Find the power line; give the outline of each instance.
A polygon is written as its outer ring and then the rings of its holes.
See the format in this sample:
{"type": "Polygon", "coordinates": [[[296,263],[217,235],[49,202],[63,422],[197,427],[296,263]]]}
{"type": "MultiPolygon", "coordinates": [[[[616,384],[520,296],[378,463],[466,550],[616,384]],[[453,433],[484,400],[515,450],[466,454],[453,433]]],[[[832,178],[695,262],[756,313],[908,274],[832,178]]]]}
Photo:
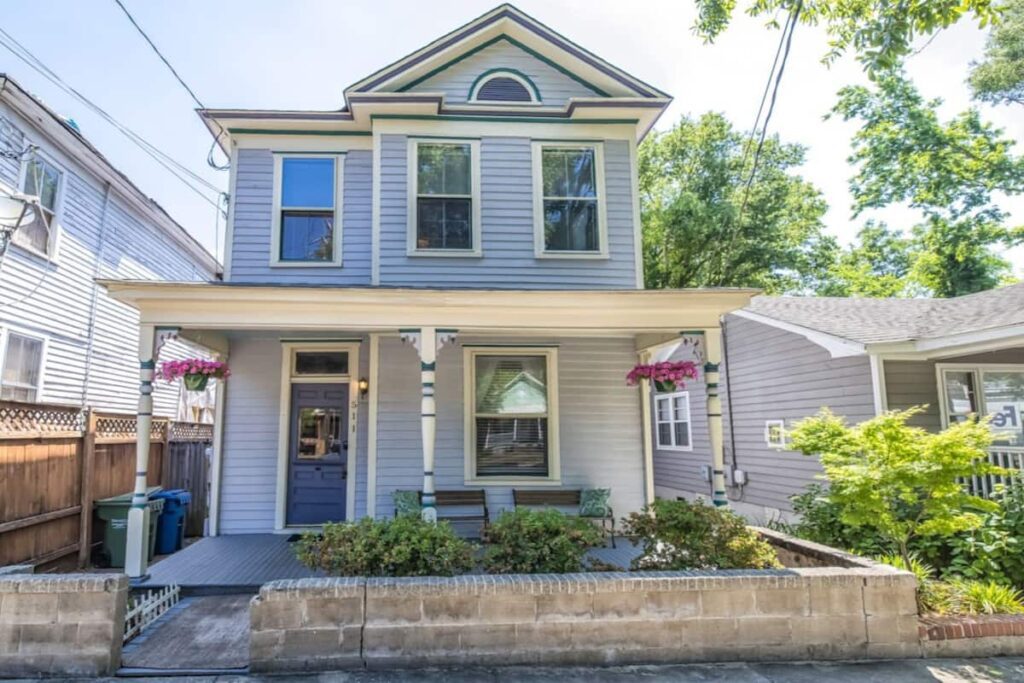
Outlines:
{"type": "MultiPolygon", "coordinates": [[[[188,93],[200,109],[206,109],[206,107],[193,90],[179,74],[136,20],[126,7],[121,0],[113,0],[127,17],[129,21],[143,38],[180,84],[188,93]]],[[[230,166],[216,164],[213,157],[213,151],[220,138],[225,132],[219,123],[214,122],[218,129],[218,133],[208,153],[207,161],[210,166],[219,170],[226,170],[230,166]]]]}
{"type": "Polygon", "coordinates": [[[217,207],[217,202],[210,198],[182,174],[187,175],[196,183],[219,195],[221,190],[168,155],[157,148],[140,135],[120,122],[77,90],[68,84],[41,60],[0,27],[0,45],[9,50],[12,54],[64,92],[76,99],[110,124],[143,150],[148,155],[204,200],[217,207]]]}

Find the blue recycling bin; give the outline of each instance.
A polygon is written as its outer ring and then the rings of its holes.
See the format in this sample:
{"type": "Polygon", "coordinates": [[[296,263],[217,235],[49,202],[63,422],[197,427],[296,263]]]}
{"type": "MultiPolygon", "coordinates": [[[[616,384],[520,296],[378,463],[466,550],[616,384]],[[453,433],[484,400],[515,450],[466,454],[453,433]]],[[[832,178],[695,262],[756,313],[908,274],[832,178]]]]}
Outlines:
{"type": "Polygon", "coordinates": [[[191,502],[191,493],[183,489],[170,489],[151,494],[152,498],[164,499],[164,506],[157,525],[156,544],[155,550],[156,554],[169,554],[183,548],[185,529],[185,522],[188,506],[191,502]]]}

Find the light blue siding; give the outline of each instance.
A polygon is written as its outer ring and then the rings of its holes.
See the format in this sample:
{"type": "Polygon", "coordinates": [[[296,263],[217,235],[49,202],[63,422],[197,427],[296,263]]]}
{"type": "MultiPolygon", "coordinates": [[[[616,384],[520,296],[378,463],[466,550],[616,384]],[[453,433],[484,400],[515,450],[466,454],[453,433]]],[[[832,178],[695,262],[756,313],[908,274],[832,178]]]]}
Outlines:
{"type": "MultiPolygon", "coordinates": [[[[134,412],[137,404],[138,360],[137,348],[138,311],[112,299],[94,281],[96,277],[155,280],[210,280],[215,276],[153,220],[141,216],[115,191],[108,194],[102,180],[93,176],[17,114],[0,105],[0,115],[10,124],[0,145],[21,149],[27,140],[57,162],[63,174],[55,226],[57,231],[56,249],[49,260],[14,245],[9,250],[0,269],[0,328],[18,330],[47,339],[40,401],[89,405],[107,411],[134,412]]],[[[175,415],[179,387],[158,382],[154,394],[155,412],[160,415],[175,415]]],[[[0,162],[0,182],[15,187],[19,176],[17,162],[0,162]]],[[[180,342],[167,346],[164,358],[196,353],[180,342]]]]}
{"type": "MultiPolygon", "coordinates": [[[[560,453],[563,488],[612,488],[612,504],[618,516],[635,510],[643,506],[643,464],[639,390],[625,385],[624,375],[636,360],[632,339],[573,339],[525,340],[516,344],[556,343],[558,347],[560,453]]],[[[422,450],[419,415],[420,411],[419,361],[415,351],[395,338],[381,339],[378,418],[377,493],[377,516],[393,515],[393,491],[422,488],[422,450]]],[[[437,489],[463,489],[464,485],[463,343],[474,342],[468,337],[456,345],[443,348],[438,355],[436,387],[437,406],[436,483],[437,489]]],[[[491,516],[512,506],[511,486],[486,486],[491,516]]]]}
{"type": "MultiPolygon", "coordinates": [[[[274,528],[278,459],[282,348],[282,339],[310,338],[309,334],[239,334],[229,336],[232,379],[225,384],[220,515],[220,532],[226,534],[268,532],[274,528]]],[[[358,411],[355,472],[356,484],[355,512],[357,517],[365,515],[367,468],[367,413],[365,400],[361,398],[358,411]]],[[[368,346],[364,343],[361,348],[357,377],[368,376],[368,346]]],[[[354,338],[358,335],[345,335],[354,338]]]]}
{"type": "Polygon", "coordinates": [[[372,152],[365,150],[349,151],[344,157],[344,178],[342,224],[342,267],[270,267],[273,190],[273,155],[270,150],[243,149],[238,151],[234,205],[229,280],[236,282],[270,282],[285,284],[369,285],[371,276],[372,152]]]}
{"type": "Polygon", "coordinates": [[[564,106],[570,97],[597,97],[597,92],[506,40],[500,40],[411,88],[410,92],[442,92],[448,103],[466,103],[470,89],[477,77],[492,69],[514,69],[530,78],[539,91],[543,104],[564,106]]]}
{"type": "Polygon", "coordinates": [[[484,137],[481,141],[482,256],[462,258],[407,256],[407,137],[399,135],[385,135],[381,137],[380,281],[381,285],[522,289],[607,289],[636,287],[631,180],[628,143],[624,140],[608,140],[604,143],[607,218],[610,259],[536,259],[534,253],[531,140],[527,138],[484,137]]]}

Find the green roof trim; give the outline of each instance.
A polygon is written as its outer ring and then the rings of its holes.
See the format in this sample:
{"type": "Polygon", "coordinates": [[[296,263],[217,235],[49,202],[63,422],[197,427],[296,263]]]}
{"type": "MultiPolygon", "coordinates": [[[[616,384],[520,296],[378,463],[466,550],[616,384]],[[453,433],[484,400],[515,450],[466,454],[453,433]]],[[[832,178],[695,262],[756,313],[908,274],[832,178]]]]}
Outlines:
{"type": "Polygon", "coordinates": [[[467,94],[467,101],[472,101],[472,96],[480,83],[489,77],[498,74],[507,73],[515,75],[524,80],[532,91],[536,102],[541,104],[542,100],[540,92],[533,80],[526,74],[518,70],[511,68],[504,67],[490,69],[481,74],[473,81],[467,94]]]}
{"type": "Polygon", "coordinates": [[[394,114],[372,114],[370,120],[427,120],[450,121],[482,121],[512,123],[539,123],[562,124],[601,124],[605,125],[618,124],[624,124],[635,125],[639,123],[639,119],[575,119],[540,117],[499,116],[471,115],[416,115],[394,114]]]}
{"type": "Polygon", "coordinates": [[[506,41],[515,46],[593,91],[603,97],[610,97],[610,94],[562,66],[518,41],[505,34],[501,34],[462,54],[398,89],[397,92],[405,92],[482,50],[502,40],[506,41]]]}
{"type": "Polygon", "coordinates": [[[301,129],[264,129],[242,128],[228,128],[228,132],[232,134],[251,134],[274,135],[302,135],[309,136],[313,135],[322,136],[371,136],[373,132],[367,131],[329,131],[301,129]]]}

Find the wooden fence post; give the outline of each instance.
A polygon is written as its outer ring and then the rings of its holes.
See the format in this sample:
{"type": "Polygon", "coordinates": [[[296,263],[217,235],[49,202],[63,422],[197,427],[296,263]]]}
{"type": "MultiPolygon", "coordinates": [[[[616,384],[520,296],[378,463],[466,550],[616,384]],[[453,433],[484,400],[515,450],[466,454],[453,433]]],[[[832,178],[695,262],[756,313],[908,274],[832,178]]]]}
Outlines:
{"type": "Polygon", "coordinates": [[[95,411],[91,408],[87,408],[85,415],[85,429],[82,440],[81,480],[80,485],[81,499],[78,562],[79,567],[86,567],[89,562],[91,551],[91,526],[94,489],[93,475],[95,456],[97,417],[95,411]]]}

